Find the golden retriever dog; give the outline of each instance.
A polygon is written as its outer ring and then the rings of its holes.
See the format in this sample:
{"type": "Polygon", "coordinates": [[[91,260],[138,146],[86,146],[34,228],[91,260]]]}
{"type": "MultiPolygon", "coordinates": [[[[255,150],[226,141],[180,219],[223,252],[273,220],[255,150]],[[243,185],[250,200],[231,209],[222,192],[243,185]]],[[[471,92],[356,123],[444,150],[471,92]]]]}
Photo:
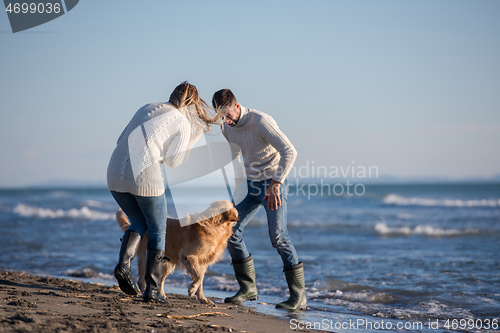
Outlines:
{"type": "MultiPolygon", "coordinates": [[[[188,290],[189,297],[195,294],[199,301],[205,303],[214,303],[203,295],[203,281],[206,269],[220,259],[227,245],[228,240],[232,233],[232,229],[238,219],[238,213],[231,202],[223,199],[214,203],[202,213],[186,217],[189,222],[194,222],[183,227],[177,219],[167,219],[165,254],[170,260],[164,260],[162,278],[160,284],[160,293],[167,300],[164,290],[164,284],[166,277],[178,267],[187,271],[193,281],[188,290]]],[[[141,240],[137,256],[139,279],[138,285],[142,292],[145,288],[145,274],[148,233],[141,240]]],[[[119,209],[116,214],[118,224],[125,233],[130,224],[124,213],[119,209]]]]}

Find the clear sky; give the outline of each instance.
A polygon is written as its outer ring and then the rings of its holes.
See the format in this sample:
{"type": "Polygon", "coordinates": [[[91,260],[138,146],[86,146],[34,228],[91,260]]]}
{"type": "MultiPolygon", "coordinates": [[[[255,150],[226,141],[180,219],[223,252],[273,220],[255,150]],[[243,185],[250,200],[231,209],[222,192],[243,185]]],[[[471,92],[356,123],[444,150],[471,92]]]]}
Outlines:
{"type": "Polygon", "coordinates": [[[500,173],[500,0],[406,1],[165,1],[98,1],[82,0],[72,11],[52,21],[24,32],[12,34],[6,12],[0,14],[0,186],[22,186],[56,180],[71,180],[105,183],[107,163],[120,133],[137,109],[147,103],[165,101],[175,86],[184,80],[194,83],[207,103],[217,89],[231,88],[241,104],[271,114],[299,152],[295,166],[310,164],[328,166],[377,166],[380,174],[404,177],[489,177],[500,173]]]}

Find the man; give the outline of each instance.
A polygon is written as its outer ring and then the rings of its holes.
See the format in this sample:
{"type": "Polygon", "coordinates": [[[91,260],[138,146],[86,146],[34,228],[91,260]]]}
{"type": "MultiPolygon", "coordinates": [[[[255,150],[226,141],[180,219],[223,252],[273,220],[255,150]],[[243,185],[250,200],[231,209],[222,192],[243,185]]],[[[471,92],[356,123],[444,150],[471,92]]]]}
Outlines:
{"type": "Polygon", "coordinates": [[[228,142],[238,145],[241,151],[234,154],[243,158],[247,180],[247,184],[239,184],[241,176],[236,169],[236,186],[248,186],[248,194],[236,207],[240,219],[233,229],[234,233],[229,240],[228,247],[236,277],[240,287],[239,291],[233,296],[225,299],[226,303],[240,303],[247,300],[257,300],[258,292],[255,283],[255,272],[253,260],[247,249],[243,239],[243,232],[245,227],[262,205],[266,210],[270,236],[272,244],[281,256],[283,262],[285,276],[290,292],[290,298],[275,307],[294,310],[307,308],[303,263],[298,261],[296,251],[288,235],[287,224],[287,207],[286,178],[296,158],[296,150],[277,125],[272,117],[264,113],[241,106],[230,89],[222,89],[214,94],[212,101],[213,107],[224,114],[224,122],[222,126],[222,132],[228,142]]]}

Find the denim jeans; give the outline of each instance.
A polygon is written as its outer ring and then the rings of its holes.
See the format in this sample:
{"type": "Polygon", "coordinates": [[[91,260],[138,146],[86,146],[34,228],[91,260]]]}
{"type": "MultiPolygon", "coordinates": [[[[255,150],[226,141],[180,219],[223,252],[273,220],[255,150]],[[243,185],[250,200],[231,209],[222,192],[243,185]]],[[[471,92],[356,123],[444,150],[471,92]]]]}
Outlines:
{"type": "Polygon", "coordinates": [[[156,197],[147,197],[137,196],[130,193],[124,193],[111,191],[111,193],[120,207],[127,216],[131,224],[128,229],[137,232],[143,237],[148,230],[149,236],[147,248],[153,250],[165,250],[165,244],[166,225],[167,215],[167,202],[164,194],[156,197]]]}
{"type": "MultiPolygon", "coordinates": [[[[245,227],[260,208],[264,206],[267,215],[269,235],[273,246],[281,256],[284,266],[289,266],[298,264],[298,258],[294,247],[289,237],[287,227],[287,179],[280,187],[281,206],[274,210],[267,209],[267,199],[264,200],[265,192],[271,183],[271,179],[263,181],[253,181],[247,180],[248,193],[244,200],[235,206],[239,215],[239,220],[233,229],[233,233],[228,242],[228,247],[232,260],[235,261],[246,258],[250,255],[243,239],[243,233],[245,227]]],[[[244,187],[244,184],[239,185],[244,187]]]]}

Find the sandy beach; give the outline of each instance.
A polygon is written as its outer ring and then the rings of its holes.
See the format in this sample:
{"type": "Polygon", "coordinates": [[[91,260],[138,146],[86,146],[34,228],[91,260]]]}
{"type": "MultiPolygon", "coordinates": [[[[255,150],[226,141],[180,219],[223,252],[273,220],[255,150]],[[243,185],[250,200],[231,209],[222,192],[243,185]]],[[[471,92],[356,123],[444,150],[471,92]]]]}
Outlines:
{"type": "MultiPolygon", "coordinates": [[[[35,276],[23,273],[0,271],[0,293],[2,301],[0,307],[0,332],[182,332],[285,332],[292,331],[289,322],[277,317],[259,313],[247,306],[238,306],[219,303],[212,305],[201,304],[195,299],[184,295],[168,294],[169,304],[144,303],[140,297],[132,297],[123,293],[115,286],[111,287],[99,284],[92,284],[58,278],[35,276]]],[[[212,297],[213,302],[221,301],[212,297]]]]}

